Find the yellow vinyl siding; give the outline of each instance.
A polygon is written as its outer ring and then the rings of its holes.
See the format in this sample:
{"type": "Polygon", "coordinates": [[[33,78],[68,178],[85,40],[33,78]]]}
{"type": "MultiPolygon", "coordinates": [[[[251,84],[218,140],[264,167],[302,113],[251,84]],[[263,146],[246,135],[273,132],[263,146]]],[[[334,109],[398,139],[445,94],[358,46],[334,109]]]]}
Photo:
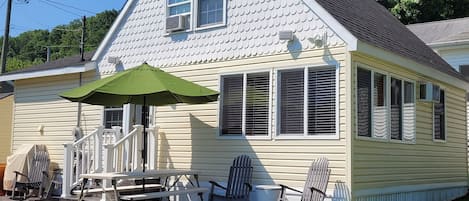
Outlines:
{"type": "MultiPolygon", "coordinates": [[[[466,112],[465,91],[431,78],[421,76],[417,73],[406,70],[402,67],[379,61],[362,55],[354,54],[353,59],[354,64],[364,64],[378,70],[388,72],[399,78],[404,78],[416,81],[416,144],[406,144],[398,142],[383,142],[357,138],[355,119],[353,123],[352,152],[352,191],[374,189],[407,185],[415,185],[458,182],[465,182],[467,178],[467,157],[466,112]],[[441,86],[446,91],[446,103],[447,135],[446,142],[437,142],[433,140],[433,103],[418,101],[418,81],[429,81],[441,86]]],[[[354,111],[356,104],[356,94],[353,94],[354,111]]],[[[353,76],[353,85],[356,86],[356,75],[353,76]]]]}
{"type": "Polygon", "coordinates": [[[15,96],[11,95],[1,99],[0,100],[0,135],[1,139],[0,144],[0,163],[6,163],[6,158],[9,154],[10,156],[11,148],[11,137],[12,133],[13,103],[14,97],[15,96]]]}
{"type": "MultiPolygon", "coordinates": [[[[74,103],[64,99],[60,98],[57,94],[63,91],[71,89],[79,86],[79,74],[62,75],[20,80],[15,81],[15,110],[13,140],[13,150],[24,144],[46,144],[52,161],[61,166],[63,162],[63,144],[73,142],[72,130],[76,125],[78,103],[74,103]],[[44,125],[44,133],[38,132],[38,127],[44,125]]],[[[100,124],[101,115],[100,111],[101,107],[84,105],[82,111],[82,126],[86,125],[85,134],[90,132],[93,128],[100,124]]],[[[95,71],[83,73],[83,82],[95,79],[95,71]]]]}
{"type": "Polygon", "coordinates": [[[324,61],[325,58],[331,58],[340,63],[339,106],[340,115],[339,119],[340,139],[323,140],[315,139],[298,139],[292,140],[278,139],[274,140],[234,139],[224,139],[218,136],[218,102],[200,105],[187,105],[181,104],[173,106],[157,107],[156,112],[156,122],[160,129],[160,134],[158,138],[158,166],[170,168],[189,168],[200,170],[202,179],[226,180],[228,169],[234,157],[241,154],[247,154],[252,157],[254,165],[254,183],[258,184],[281,183],[298,187],[302,187],[306,178],[306,172],[312,161],[316,158],[324,156],[329,159],[332,170],[329,189],[333,189],[336,182],[340,181],[345,182],[346,178],[346,146],[345,137],[346,133],[345,126],[346,122],[345,109],[345,58],[346,48],[335,48],[326,53],[322,50],[303,52],[294,60],[290,54],[285,54],[224,62],[219,62],[199,65],[163,68],[165,71],[213,89],[219,90],[219,81],[220,75],[231,73],[269,71],[273,69],[273,87],[272,135],[276,134],[276,111],[275,100],[277,76],[275,69],[294,66],[303,67],[319,65],[326,66],[328,61],[324,61]]]}

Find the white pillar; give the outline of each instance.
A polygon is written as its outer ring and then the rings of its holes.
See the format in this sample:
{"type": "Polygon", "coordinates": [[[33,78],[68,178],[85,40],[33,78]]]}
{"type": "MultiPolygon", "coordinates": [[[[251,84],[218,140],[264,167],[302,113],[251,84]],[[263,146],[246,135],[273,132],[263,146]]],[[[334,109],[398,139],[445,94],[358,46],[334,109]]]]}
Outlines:
{"type": "Polygon", "coordinates": [[[96,135],[94,136],[95,140],[95,161],[96,167],[95,171],[98,172],[102,172],[103,170],[103,142],[104,126],[100,126],[96,128],[98,130],[96,135]]]}
{"type": "MultiPolygon", "coordinates": [[[[114,145],[112,144],[108,144],[104,145],[104,173],[114,172],[113,166],[114,160],[114,145]]],[[[103,180],[103,186],[104,188],[108,188],[111,187],[111,184],[109,180],[103,180]]],[[[104,191],[102,194],[102,196],[101,201],[105,201],[108,200],[107,195],[104,191]]]]}
{"type": "Polygon", "coordinates": [[[64,144],[64,158],[63,177],[62,192],[61,196],[62,198],[66,198],[71,197],[72,178],[73,176],[72,161],[73,163],[73,144],[71,143],[66,143],[68,144],[64,144]]]}
{"type": "Polygon", "coordinates": [[[149,138],[148,157],[148,165],[149,169],[156,169],[157,165],[157,161],[158,153],[157,155],[158,147],[158,137],[159,127],[157,126],[151,126],[149,130],[150,134],[148,140],[149,138]]]}
{"type": "Polygon", "coordinates": [[[141,154],[143,150],[143,126],[141,125],[134,125],[134,128],[137,129],[134,139],[135,139],[134,142],[136,146],[134,146],[134,150],[132,150],[134,154],[133,157],[133,170],[142,170],[142,154],[141,154]]]}

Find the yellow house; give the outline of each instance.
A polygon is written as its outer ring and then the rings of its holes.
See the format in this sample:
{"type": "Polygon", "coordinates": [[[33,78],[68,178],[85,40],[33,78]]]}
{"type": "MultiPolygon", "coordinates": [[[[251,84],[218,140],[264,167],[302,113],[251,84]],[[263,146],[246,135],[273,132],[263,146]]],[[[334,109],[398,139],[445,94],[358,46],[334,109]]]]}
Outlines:
{"type": "MultiPolygon", "coordinates": [[[[0,80],[17,80],[13,145],[37,138],[22,136],[25,131],[35,137],[47,136],[44,142],[54,146],[53,160],[61,165],[60,144],[71,139],[70,132],[80,118],[81,127],[89,129],[99,125],[121,125],[125,133],[135,121],[131,118],[140,112],[138,106],[125,105],[119,108],[106,108],[84,105],[78,118],[76,104],[61,100],[55,94],[77,85],[78,76],[82,75],[88,80],[97,79],[147,62],[175,75],[219,91],[219,102],[202,105],[180,105],[152,108],[149,117],[151,123],[160,126],[156,153],[157,168],[188,168],[200,171],[201,180],[225,180],[232,157],[242,154],[250,155],[254,163],[253,184],[285,184],[302,189],[311,160],[321,157],[327,157],[332,171],[327,192],[332,200],[451,200],[467,193],[466,92],[469,88],[467,80],[450,66],[374,0],[243,0],[179,1],[129,0],[92,59],[93,67],[65,75],[58,74],[19,80],[3,75],[0,80]],[[36,128],[44,124],[43,134],[39,134],[36,128]]],[[[299,200],[299,197],[291,196],[288,200],[299,200]]]]}
{"type": "Polygon", "coordinates": [[[3,81],[0,85],[0,135],[2,140],[0,142],[0,163],[6,163],[6,157],[10,154],[11,150],[11,140],[12,130],[13,108],[13,87],[3,81]]]}

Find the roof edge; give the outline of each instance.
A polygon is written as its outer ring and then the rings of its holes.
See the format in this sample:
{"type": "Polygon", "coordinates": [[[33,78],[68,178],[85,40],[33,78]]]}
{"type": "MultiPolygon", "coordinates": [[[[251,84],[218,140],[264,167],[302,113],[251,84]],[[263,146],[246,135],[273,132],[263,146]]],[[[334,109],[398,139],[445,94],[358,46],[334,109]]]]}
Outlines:
{"type": "Polygon", "coordinates": [[[5,81],[10,81],[26,79],[41,77],[58,75],[69,74],[86,72],[92,70],[96,69],[97,65],[96,62],[89,62],[85,64],[77,66],[69,66],[61,68],[53,69],[42,70],[29,72],[22,72],[0,76],[0,82],[5,81]]]}
{"type": "Polygon", "coordinates": [[[363,42],[358,43],[358,52],[366,54],[382,60],[387,62],[396,64],[401,66],[405,68],[431,78],[436,79],[440,81],[451,85],[456,86],[469,92],[469,81],[458,77],[454,76],[448,74],[437,70],[426,65],[413,60],[383,49],[363,42]],[[387,55],[386,57],[381,55],[387,55]]]}
{"type": "Polygon", "coordinates": [[[103,53],[105,48],[110,41],[112,37],[112,36],[117,30],[117,29],[122,22],[124,18],[125,14],[126,16],[128,12],[132,4],[133,5],[136,0],[127,0],[127,1],[123,8],[116,19],[115,20],[109,31],[108,31],[106,35],[98,47],[98,48],[91,60],[94,61],[95,61],[102,56],[103,53]]]}
{"type": "Polygon", "coordinates": [[[459,40],[444,42],[438,42],[426,44],[429,46],[433,48],[447,47],[450,46],[458,46],[469,45],[469,39],[465,39],[467,40],[459,40]]]}
{"type": "Polygon", "coordinates": [[[320,19],[334,31],[337,36],[344,40],[347,45],[347,50],[352,51],[353,51],[357,50],[358,46],[358,39],[346,28],[338,21],[324,8],[314,0],[301,0],[307,7],[318,15],[320,19]]]}

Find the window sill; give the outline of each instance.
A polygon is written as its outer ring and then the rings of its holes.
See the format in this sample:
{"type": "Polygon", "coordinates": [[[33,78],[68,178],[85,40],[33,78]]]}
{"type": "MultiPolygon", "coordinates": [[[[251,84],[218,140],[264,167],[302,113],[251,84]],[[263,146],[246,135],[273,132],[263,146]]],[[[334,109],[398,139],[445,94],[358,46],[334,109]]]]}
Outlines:
{"type": "Polygon", "coordinates": [[[237,136],[231,135],[233,136],[222,135],[218,135],[216,138],[216,139],[221,140],[270,140],[268,141],[272,140],[271,136],[237,136]]]}
{"type": "Polygon", "coordinates": [[[196,32],[201,31],[212,29],[223,27],[226,27],[226,24],[224,23],[220,24],[215,24],[201,27],[191,28],[186,30],[171,32],[166,32],[162,35],[165,37],[168,37],[174,35],[186,33],[196,32]]]}
{"type": "Polygon", "coordinates": [[[433,142],[436,143],[446,143],[446,139],[442,140],[443,139],[433,139],[433,142]]]}
{"type": "Polygon", "coordinates": [[[200,31],[204,30],[217,28],[221,27],[225,27],[226,25],[226,23],[218,23],[216,24],[212,24],[204,26],[198,27],[195,28],[195,31],[200,31]]]}
{"type": "Polygon", "coordinates": [[[306,136],[300,135],[294,136],[278,135],[274,137],[274,140],[336,140],[340,139],[339,135],[335,134],[337,135],[322,135],[310,136],[306,136]]]}
{"type": "Polygon", "coordinates": [[[411,144],[416,144],[416,141],[408,141],[398,140],[388,139],[384,139],[369,137],[360,136],[356,136],[356,140],[368,141],[377,142],[387,143],[402,144],[408,144],[413,145],[411,144]]]}

